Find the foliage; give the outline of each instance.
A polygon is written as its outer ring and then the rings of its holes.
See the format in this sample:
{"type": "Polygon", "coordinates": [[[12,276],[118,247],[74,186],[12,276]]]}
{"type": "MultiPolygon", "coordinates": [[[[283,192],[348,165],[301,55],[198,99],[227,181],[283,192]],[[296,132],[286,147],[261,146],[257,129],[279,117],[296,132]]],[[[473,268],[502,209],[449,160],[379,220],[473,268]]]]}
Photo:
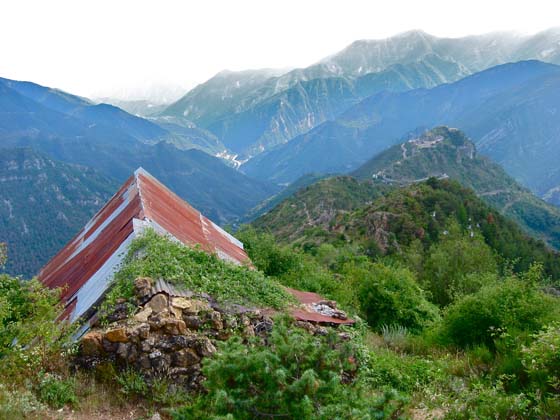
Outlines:
{"type": "Polygon", "coordinates": [[[460,399],[453,401],[445,418],[454,419],[470,419],[493,420],[498,419],[509,420],[533,418],[538,418],[533,402],[526,394],[509,394],[505,392],[503,383],[500,379],[496,384],[490,386],[476,381],[469,389],[462,390],[460,399]]]}
{"type": "Polygon", "coordinates": [[[131,245],[123,265],[120,270],[115,276],[114,287],[109,293],[105,303],[105,307],[112,307],[116,300],[122,298],[132,299],[133,281],[138,277],[150,277],[155,279],[162,278],[191,290],[208,293],[217,300],[275,308],[282,308],[294,301],[277,282],[258,271],[232,264],[200,250],[190,248],[148,230],[143,236],[134,240],[131,245]]]}
{"type": "Polygon", "coordinates": [[[546,328],[533,336],[534,339],[530,345],[522,349],[522,360],[523,364],[535,385],[542,390],[560,393],[560,324],[556,323],[546,327],[546,328]]]}
{"type": "Polygon", "coordinates": [[[6,357],[0,367],[0,373],[3,367],[14,364],[21,366],[27,366],[32,369],[32,365],[40,365],[49,351],[54,351],[55,343],[61,336],[62,332],[59,325],[54,322],[59,312],[58,299],[58,292],[47,289],[40,284],[37,280],[25,281],[6,275],[0,275],[0,357],[6,357]],[[36,358],[29,359],[28,354],[35,351],[36,358]]]}
{"type": "Polygon", "coordinates": [[[207,378],[205,384],[208,394],[201,399],[195,407],[188,407],[175,413],[175,419],[191,418],[194,414],[206,418],[224,418],[229,413],[235,413],[235,419],[248,419],[276,417],[329,419],[334,418],[357,418],[364,419],[397,417],[402,402],[392,394],[370,395],[359,382],[351,382],[359,366],[352,344],[341,342],[334,333],[325,337],[313,336],[282,321],[276,323],[266,346],[257,338],[246,344],[236,338],[230,340],[221,347],[215,358],[208,360],[203,370],[207,378]]]}
{"type": "Polygon", "coordinates": [[[0,243],[0,268],[1,270],[4,266],[7,260],[7,244],[5,243],[0,243]]]}
{"type": "Polygon", "coordinates": [[[57,375],[47,373],[42,376],[38,385],[37,386],[37,393],[40,401],[47,404],[53,408],[58,409],[68,404],[74,405],[78,402],[75,390],[76,384],[74,379],[69,379],[65,380],[57,375]]]}
{"type": "Polygon", "coordinates": [[[357,293],[361,309],[366,319],[371,327],[378,330],[385,325],[397,324],[407,328],[412,331],[418,331],[438,317],[438,310],[426,300],[423,292],[416,282],[413,275],[408,269],[390,266],[382,263],[376,263],[359,267],[355,265],[349,265],[345,267],[346,278],[359,279],[354,283],[358,285],[357,293]]]}
{"type": "Polygon", "coordinates": [[[129,397],[137,397],[146,396],[148,389],[148,385],[145,380],[143,376],[138,372],[132,369],[127,369],[122,372],[116,375],[116,382],[120,385],[121,391],[125,396],[129,397]]]}
{"type": "Polygon", "coordinates": [[[496,340],[506,334],[514,334],[520,332],[534,332],[538,330],[549,322],[559,318],[558,303],[557,298],[547,295],[540,291],[536,285],[516,277],[511,277],[498,282],[485,286],[476,293],[462,297],[450,306],[445,313],[442,325],[442,333],[444,340],[459,346],[464,347],[479,344],[484,344],[491,348],[496,348],[496,340]]]}
{"type": "Polygon", "coordinates": [[[446,306],[458,297],[476,292],[497,273],[497,266],[495,258],[491,249],[478,235],[472,238],[466,234],[462,234],[460,227],[456,223],[452,223],[447,229],[448,235],[432,245],[428,251],[422,269],[422,283],[429,292],[432,301],[441,306],[446,306]]]}

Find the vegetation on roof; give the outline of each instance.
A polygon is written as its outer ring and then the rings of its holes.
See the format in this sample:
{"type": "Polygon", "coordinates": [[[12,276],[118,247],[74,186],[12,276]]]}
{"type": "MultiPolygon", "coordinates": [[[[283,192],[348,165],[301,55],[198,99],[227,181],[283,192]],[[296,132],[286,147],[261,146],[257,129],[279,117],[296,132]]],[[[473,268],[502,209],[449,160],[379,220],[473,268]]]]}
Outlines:
{"type": "Polygon", "coordinates": [[[143,235],[133,241],[119,271],[115,276],[113,285],[104,304],[109,307],[118,299],[133,297],[133,281],[139,277],[149,277],[155,279],[164,279],[173,284],[194,292],[206,293],[219,302],[242,304],[251,306],[280,309],[286,307],[295,301],[276,280],[269,278],[258,271],[245,266],[238,266],[223,260],[198,248],[194,249],[160,235],[152,230],[147,230],[143,235]]]}

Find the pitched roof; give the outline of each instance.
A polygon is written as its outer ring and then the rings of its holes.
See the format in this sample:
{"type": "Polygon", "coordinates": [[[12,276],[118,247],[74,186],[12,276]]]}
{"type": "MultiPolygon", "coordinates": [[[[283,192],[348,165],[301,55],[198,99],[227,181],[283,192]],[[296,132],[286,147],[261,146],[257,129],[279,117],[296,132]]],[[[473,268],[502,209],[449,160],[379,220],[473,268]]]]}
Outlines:
{"type": "Polygon", "coordinates": [[[251,263],[241,243],[177,196],[143,169],[139,168],[104,206],[66,246],[43,267],[38,277],[47,286],[51,288],[59,287],[63,289],[61,300],[76,307],[76,313],[70,316],[72,320],[81,315],[95,303],[107,288],[111,279],[133,238],[147,227],[151,227],[160,233],[169,234],[175,239],[189,246],[199,245],[205,251],[215,253],[218,257],[238,264],[251,263]]]}

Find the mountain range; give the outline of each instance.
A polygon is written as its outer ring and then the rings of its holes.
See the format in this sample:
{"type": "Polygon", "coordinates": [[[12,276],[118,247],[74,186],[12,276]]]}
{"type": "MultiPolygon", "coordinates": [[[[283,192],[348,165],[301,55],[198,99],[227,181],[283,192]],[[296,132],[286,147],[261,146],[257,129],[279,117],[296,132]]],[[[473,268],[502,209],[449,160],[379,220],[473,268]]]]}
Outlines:
{"type": "MultiPolygon", "coordinates": [[[[142,166],[215,222],[223,224],[251,220],[271,210],[286,198],[329,174],[346,173],[373,182],[359,183],[363,198],[431,176],[453,178],[473,189],[484,200],[521,224],[525,231],[557,248],[559,241],[557,210],[532,195],[524,186],[551,203],[560,204],[560,171],[555,164],[560,153],[558,112],[560,102],[560,30],[554,29],[531,36],[500,33],[452,39],[441,39],[416,30],[384,40],[359,41],[307,68],[289,70],[223,71],[170,105],[153,107],[148,100],[121,104],[136,116],[120,108],[36,84],[0,78],[0,149],[7,169],[15,161],[43,161],[50,170],[46,184],[40,171],[3,176],[4,213],[0,213],[0,238],[21,244],[26,230],[20,226],[41,226],[41,215],[64,215],[72,222],[40,250],[28,268],[16,261],[8,268],[28,275],[51,251],[54,245],[70,238],[73,226],[84,224],[95,205],[77,209],[74,217],[66,206],[72,199],[44,200],[45,210],[36,213],[20,210],[25,222],[16,221],[10,191],[19,190],[24,200],[73,187],[82,195],[61,194],[86,203],[88,194],[98,200],[142,166]],[[436,132],[423,135],[425,130],[440,125],[458,127],[471,137],[477,148],[464,137],[459,147],[449,139],[432,148],[416,147],[436,132]],[[68,174],[80,171],[91,176],[92,184],[68,174]],[[480,156],[479,151],[507,170],[480,156]],[[5,233],[16,222],[15,234],[5,233]],[[75,187],[63,184],[70,178],[75,187]]],[[[355,201],[342,191],[339,199],[355,201]]],[[[446,131],[444,138],[454,138],[455,134],[446,131]]],[[[44,233],[29,228],[41,239],[44,233]]]]}
{"type": "Polygon", "coordinates": [[[95,168],[101,173],[121,183],[139,166],[143,166],[176,191],[181,196],[210,217],[221,223],[238,217],[277,190],[274,186],[251,179],[225,164],[223,160],[209,155],[189,145],[195,139],[212,141],[201,132],[196,135],[181,126],[182,134],[173,133],[162,126],[148,120],[131,115],[116,107],[104,104],[94,104],[87,100],[56,90],[30,83],[1,79],[0,84],[0,145],[5,148],[29,147],[59,161],[95,168]]]}
{"type": "Polygon", "coordinates": [[[555,114],[560,107],[560,66],[535,61],[524,61],[515,63],[500,65],[449,84],[444,84],[431,89],[419,89],[402,92],[382,92],[369,97],[348,110],[335,120],[328,121],[287,143],[249,161],[241,168],[249,175],[287,184],[307,172],[331,173],[352,171],[375,154],[427,128],[439,125],[448,125],[461,128],[472,138],[480,151],[502,165],[510,175],[539,195],[555,202],[555,192],[560,182],[556,161],[560,153],[560,143],[556,141],[560,132],[560,121],[555,114]]]}
{"type": "Polygon", "coordinates": [[[209,130],[221,138],[227,148],[245,160],[285,142],[334,117],[344,109],[380,90],[397,91],[423,87],[432,87],[442,83],[454,82],[464,77],[496,65],[523,60],[534,59],[560,64],[560,29],[556,28],[530,36],[508,33],[496,33],[458,38],[439,38],[417,30],[404,33],[387,39],[356,41],[343,50],[305,68],[286,71],[268,69],[238,72],[222,72],[195,88],[159,114],[163,116],[184,117],[198,126],[209,130]],[[329,92],[336,92],[340,99],[333,104],[329,92]]]}

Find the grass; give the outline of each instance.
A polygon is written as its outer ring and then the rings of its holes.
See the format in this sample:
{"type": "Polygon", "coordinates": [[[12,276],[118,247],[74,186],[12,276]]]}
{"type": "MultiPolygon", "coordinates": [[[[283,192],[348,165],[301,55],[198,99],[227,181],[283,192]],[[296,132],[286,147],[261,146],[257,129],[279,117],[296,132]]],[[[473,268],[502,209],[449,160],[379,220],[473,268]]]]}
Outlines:
{"type": "Polygon", "coordinates": [[[264,275],[260,272],[244,266],[238,266],[220,259],[197,248],[193,249],[156,234],[152,231],[147,231],[143,236],[134,240],[120,270],[115,276],[114,285],[105,302],[105,307],[110,307],[120,298],[131,300],[133,296],[133,282],[138,277],[160,278],[192,291],[207,293],[219,302],[242,304],[250,306],[283,309],[296,302],[277,281],[264,275]]]}

